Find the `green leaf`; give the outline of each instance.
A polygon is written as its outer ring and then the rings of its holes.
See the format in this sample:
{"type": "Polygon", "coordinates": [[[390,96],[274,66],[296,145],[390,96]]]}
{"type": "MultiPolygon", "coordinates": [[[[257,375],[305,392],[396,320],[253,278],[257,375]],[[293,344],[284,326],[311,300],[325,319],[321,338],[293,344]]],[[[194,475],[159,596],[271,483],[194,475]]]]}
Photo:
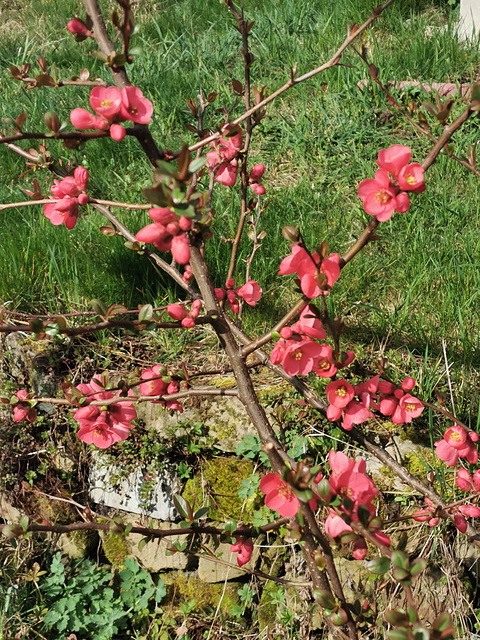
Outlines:
{"type": "Polygon", "coordinates": [[[432,628],[436,631],[442,632],[447,630],[452,624],[452,619],[448,613],[442,613],[436,618],[432,624],[432,628]]]}
{"type": "Polygon", "coordinates": [[[336,603],[334,598],[330,591],[323,590],[317,590],[313,592],[314,599],[325,609],[333,609],[336,603]]]}
{"type": "Polygon", "coordinates": [[[160,578],[159,578],[156,590],[155,591],[155,601],[157,604],[161,602],[166,595],[166,590],[164,581],[160,578]]]}
{"type": "Polygon", "coordinates": [[[108,312],[107,308],[105,304],[101,299],[96,298],[91,300],[90,300],[89,304],[98,315],[102,317],[106,317],[108,312]]]}
{"type": "Polygon", "coordinates": [[[191,173],[194,173],[200,170],[206,163],[208,159],[205,157],[200,157],[191,161],[188,167],[188,171],[191,173]]]}
{"type": "Polygon", "coordinates": [[[387,636],[389,640],[408,640],[409,637],[407,629],[395,629],[387,632],[387,636]]]}
{"type": "Polygon", "coordinates": [[[360,521],[363,526],[367,528],[369,520],[370,516],[370,513],[368,509],[365,505],[361,504],[359,504],[357,508],[357,514],[360,521]]]}
{"type": "Polygon", "coordinates": [[[140,323],[146,322],[150,322],[153,318],[153,307],[151,304],[147,304],[142,306],[139,310],[138,319],[140,323]]]}
{"type": "Polygon", "coordinates": [[[385,612],[385,618],[387,622],[393,626],[401,626],[408,625],[410,621],[408,615],[404,611],[400,610],[389,610],[385,612]]]}
{"type": "Polygon", "coordinates": [[[408,558],[404,551],[394,550],[392,553],[391,562],[393,567],[401,568],[402,569],[406,569],[408,565],[408,558]]]}
{"type": "Polygon", "coordinates": [[[201,518],[208,513],[209,509],[209,507],[203,507],[201,508],[195,512],[194,517],[194,519],[199,519],[201,518]]]}
{"type": "Polygon", "coordinates": [[[186,520],[188,519],[188,515],[187,504],[185,500],[182,496],[178,495],[174,495],[173,497],[173,501],[176,508],[180,516],[186,520]]]}
{"type": "Polygon", "coordinates": [[[421,558],[417,558],[412,564],[410,571],[410,572],[412,576],[424,571],[427,565],[427,561],[425,559],[421,558]]]}
{"type": "Polygon", "coordinates": [[[390,562],[389,558],[385,557],[379,557],[367,562],[366,567],[370,572],[376,575],[383,575],[388,571],[390,566],[390,562]]]}

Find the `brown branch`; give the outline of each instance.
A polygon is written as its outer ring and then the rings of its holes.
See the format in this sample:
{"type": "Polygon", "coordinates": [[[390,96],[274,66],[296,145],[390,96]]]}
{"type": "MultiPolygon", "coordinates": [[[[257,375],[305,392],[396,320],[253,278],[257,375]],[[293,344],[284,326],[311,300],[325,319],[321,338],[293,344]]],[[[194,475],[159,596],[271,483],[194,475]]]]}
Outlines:
{"type": "MultiPolygon", "coordinates": [[[[114,51],[114,47],[109,37],[106,28],[97,0],[82,0],[87,14],[92,19],[94,37],[102,53],[108,57],[114,51]]],[[[159,150],[149,130],[148,125],[142,125],[135,122],[130,134],[135,136],[143,149],[152,166],[155,167],[158,160],[164,160],[166,157],[164,153],[159,150]]],[[[116,87],[121,90],[126,87],[131,85],[124,67],[118,67],[114,65],[110,67],[116,87]]]]}
{"type": "MultiPolygon", "coordinates": [[[[234,276],[240,242],[248,213],[247,202],[248,178],[247,171],[248,155],[253,127],[251,115],[246,118],[246,128],[240,172],[241,184],[241,210],[236,232],[232,247],[229,266],[226,279],[227,281],[234,276]]],[[[249,28],[248,22],[244,18],[243,11],[240,13],[236,8],[232,0],[226,0],[227,5],[237,21],[239,31],[242,38],[242,51],[244,62],[244,93],[243,98],[246,111],[248,112],[250,108],[250,67],[253,61],[253,57],[249,50],[248,40],[249,28]]]]}

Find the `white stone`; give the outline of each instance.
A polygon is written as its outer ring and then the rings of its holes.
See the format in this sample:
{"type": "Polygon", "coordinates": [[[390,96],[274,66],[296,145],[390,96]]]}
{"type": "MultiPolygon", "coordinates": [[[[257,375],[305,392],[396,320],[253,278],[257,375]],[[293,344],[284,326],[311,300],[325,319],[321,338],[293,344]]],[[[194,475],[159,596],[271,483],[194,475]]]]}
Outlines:
{"type": "Polygon", "coordinates": [[[471,40],[478,37],[480,34],[480,0],[461,0],[460,5],[460,20],[457,32],[460,39],[465,40],[471,40]]]}
{"type": "Polygon", "coordinates": [[[132,513],[140,514],[166,521],[173,521],[179,517],[173,502],[173,495],[181,493],[181,485],[176,472],[176,467],[172,465],[166,466],[163,470],[158,472],[158,478],[153,483],[153,488],[149,493],[147,502],[141,498],[141,491],[145,478],[145,472],[139,467],[122,481],[115,485],[112,478],[119,475],[120,467],[106,464],[101,456],[97,456],[90,470],[90,498],[95,502],[109,507],[123,510],[132,513]]]}

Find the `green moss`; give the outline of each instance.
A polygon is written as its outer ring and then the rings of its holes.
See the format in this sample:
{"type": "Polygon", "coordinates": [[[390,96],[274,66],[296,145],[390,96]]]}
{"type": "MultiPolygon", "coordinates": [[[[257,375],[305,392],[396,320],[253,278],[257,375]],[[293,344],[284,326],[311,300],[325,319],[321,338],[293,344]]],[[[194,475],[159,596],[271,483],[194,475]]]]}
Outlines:
{"type": "Polygon", "coordinates": [[[250,478],[253,473],[253,463],[249,460],[241,460],[234,458],[215,458],[206,462],[203,467],[203,474],[208,484],[209,491],[212,497],[212,504],[209,515],[213,520],[223,520],[228,517],[249,522],[253,504],[251,498],[244,507],[244,500],[238,496],[238,490],[243,479],[250,478]]]}
{"type": "Polygon", "coordinates": [[[278,585],[269,579],[263,589],[258,608],[258,618],[259,632],[261,633],[265,630],[267,630],[275,624],[276,619],[277,607],[272,601],[272,593],[278,591],[278,585]]]}
{"type": "Polygon", "coordinates": [[[195,509],[205,505],[210,508],[208,516],[213,520],[223,521],[230,518],[247,522],[251,522],[255,505],[256,497],[249,498],[245,505],[245,500],[238,496],[238,490],[243,479],[250,478],[253,472],[253,463],[249,460],[240,460],[233,457],[229,458],[214,458],[204,463],[200,474],[187,481],[182,495],[191,504],[195,504],[195,509]]]}
{"type": "Polygon", "coordinates": [[[46,497],[43,497],[38,500],[35,510],[39,517],[49,521],[51,524],[69,524],[77,520],[77,514],[73,506],[66,502],[57,500],[52,500],[46,497]]]}
{"type": "Polygon", "coordinates": [[[407,441],[407,440],[419,445],[429,445],[430,439],[428,427],[419,427],[417,423],[412,423],[410,424],[406,424],[399,432],[399,438],[403,441],[407,441]]]}
{"type": "Polygon", "coordinates": [[[93,547],[96,543],[98,539],[98,535],[96,531],[80,530],[78,531],[74,531],[68,534],[68,536],[74,545],[78,548],[82,555],[86,555],[93,547]]]}
{"type": "Polygon", "coordinates": [[[220,613],[226,618],[231,617],[231,612],[234,605],[239,604],[240,599],[237,593],[238,585],[232,583],[225,585],[222,583],[216,583],[212,584],[203,582],[194,576],[188,576],[183,572],[171,571],[160,575],[165,584],[167,591],[167,596],[166,600],[174,608],[195,601],[193,611],[198,612],[204,612],[210,610],[216,610],[220,604],[220,613]]]}
{"type": "Polygon", "coordinates": [[[108,533],[103,540],[103,550],[108,561],[115,567],[122,567],[124,563],[125,558],[129,556],[130,552],[125,534],[119,533],[108,533]]]}
{"type": "Polygon", "coordinates": [[[414,476],[420,479],[424,480],[426,475],[431,468],[435,469],[436,465],[435,462],[435,458],[431,451],[423,450],[422,453],[422,457],[420,458],[417,453],[412,452],[406,453],[403,457],[403,464],[408,471],[414,476]]]}

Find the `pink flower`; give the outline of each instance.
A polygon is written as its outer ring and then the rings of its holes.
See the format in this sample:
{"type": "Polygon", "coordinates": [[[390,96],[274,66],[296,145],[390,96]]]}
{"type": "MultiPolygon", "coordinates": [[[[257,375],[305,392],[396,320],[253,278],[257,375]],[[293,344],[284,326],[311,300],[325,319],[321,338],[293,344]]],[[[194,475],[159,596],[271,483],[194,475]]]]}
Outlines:
{"type": "Polygon", "coordinates": [[[354,531],[333,509],[329,509],[329,514],[326,519],[324,524],[325,532],[333,538],[338,537],[345,533],[350,533],[354,531]]]}
{"type": "Polygon", "coordinates": [[[226,186],[234,186],[236,182],[237,178],[238,168],[238,163],[235,158],[233,161],[221,163],[216,174],[215,181],[226,186]]]}
{"type": "Polygon", "coordinates": [[[178,264],[185,264],[189,262],[190,258],[190,251],[189,247],[188,238],[185,233],[181,233],[177,235],[174,235],[171,240],[171,251],[173,256],[175,260],[178,264]]]}
{"type": "Polygon", "coordinates": [[[237,554],[237,562],[240,568],[241,567],[250,561],[254,547],[252,538],[245,538],[238,536],[235,539],[235,544],[231,545],[231,551],[237,554]]]}
{"type": "Polygon", "coordinates": [[[321,321],[317,317],[315,313],[311,307],[308,304],[303,310],[298,321],[292,325],[291,329],[292,331],[301,335],[306,335],[314,339],[321,340],[326,339],[326,334],[321,321]]]}
{"type": "Polygon", "coordinates": [[[332,358],[333,356],[333,351],[331,346],[327,344],[322,344],[318,359],[315,363],[314,368],[315,373],[321,377],[327,378],[329,377],[333,377],[337,371],[337,368],[333,362],[332,358]]]}
{"type": "Polygon", "coordinates": [[[351,430],[354,425],[361,424],[367,420],[374,417],[373,413],[361,403],[353,399],[347,406],[344,411],[344,418],[342,422],[342,428],[346,430],[351,430]]]}
{"type": "Polygon", "coordinates": [[[43,210],[45,217],[47,217],[53,225],[58,226],[65,223],[66,228],[70,230],[74,228],[76,224],[78,216],[78,200],[75,198],[63,198],[65,199],[54,201],[50,204],[45,204],[43,210]]]}
{"type": "Polygon", "coordinates": [[[251,306],[255,306],[260,299],[262,294],[262,289],[256,281],[249,281],[242,286],[235,289],[238,296],[244,299],[247,304],[251,306]]]}
{"type": "Polygon", "coordinates": [[[20,422],[25,419],[29,422],[34,422],[37,416],[36,410],[32,407],[28,401],[28,394],[26,390],[19,390],[15,394],[19,401],[19,403],[14,406],[13,411],[13,416],[15,421],[20,422]]]}
{"type": "Polygon", "coordinates": [[[426,190],[426,186],[423,179],[424,173],[424,169],[419,163],[413,163],[406,166],[401,169],[397,176],[398,185],[402,191],[411,191],[418,194],[426,190]]]}
{"type": "Polygon", "coordinates": [[[480,470],[475,471],[472,477],[466,469],[461,468],[458,471],[456,482],[457,486],[464,491],[471,492],[471,491],[480,492],[480,470]]]}
{"type": "Polygon", "coordinates": [[[141,374],[141,379],[146,381],[139,384],[139,391],[141,395],[150,396],[165,395],[167,392],[168,384],[162,380],[162,372],[163,366],[161,365],[154,365],[152,368],[144,370],[141,374]]]}
{"type": "Polygon", "coordinates": [[[77,18],[74,18],[67,23],[67,28],[71,34],[78,35],[88,37],[93,37],[92,32],[88,28],[86,24],[81,20],[77,18]]]}
{"type": "Polygon", "coordinates": [[[406,393],[400,400],[392,416],[392,422],[397,424],[410,423],[413,418],[420,416],[423,411],[423,404],[416,398],[406,393]]]}
{"type": "Polygon", "coordinates": [[[95,112],[110,122],[113,120],[120,110],[122,103],[122,97],[120,91],[114,86],[110,86],[108,87],[95,87],[91,90],[90,97],[90,105],[95,112]]]}
{"type": "Polygon", "coordinates": [[[166,309],[168,314],[175,320],[181,320],[186,317],[187,317],[188,313],[186,309],[182,306],[177,304],[169,304],[166,309]]]}
{"type": "Polygon", "coordinates": [[[411,152],[410,147],[396,144],[391,146],[387,149],[380,150],[378,154],[377,164],[383,169],[391,173],[394,178],[397,178],[399,171],[407,165],[411,158],[411,152]]]}
{"type": "Polygon", "coordinates": [[[258,182],[262,177],[265,171],[265,167],[264,165],[260,163],[261,164],[255,164],[250,173],[249,178],[252,181],[258,182]]]}
{"type": "Polygon", "coordinates": [[[124,401],[114,404],[103,406],[89,404],[94,401],[102,401],[120,396],[120,390],[115,394],[111,391],[104,391],[102,387],[98,382],[101,376],[95,375],[88,384],[80,384],[76,387],[84,394],[89,394],[81,408],[72,412],[74,417],[79,423],[79,430],[77,434],[79,439],[89,444],[93,444],[99,448],[104,449],[115,443],[126,439],[132,426],[131,421],[137,417],[132,401],[124,401]]]}
{"type": "Polygon", "coordinates": [[[150,122],[153,111],[153,106],[150,100],[144,97],[142,92],[139,88],[131,86],[122,88],[121,95],[120,119],[126,120],[130,120],[135,123],[143,124],[147,124],[150,122]]]}
{"type": "Polygon", "coordinates": [[[338,408],[342,409],[348,405],[354,396],[354,387],[344,380],[337,380],[331,383],[326,387],[327,398],[330,404],[338,408]]]}
{"type": "Polygon", "coordinates": [[[124,139],[127,133],[125,129],[122,125],[118,124],[112,124],[109,129],[110,137],[116,141],[120,141],[124,139]]]}
{"type": "Polygon", "coordinates": [[[470,464],[475,464],[478,460],[478,452],[474,444],[478,439],[478,434],[471,432],[467,432],[459,426],[455,425],[446,430],[443,440],[435,442],[435,452],[438,457],[445,462],[447,466],[452,467],[457,463],[459,457],[465,457],[470,464]]]}
{"type": "Polygon", "coordinates": [[[264,186],[259,184],[259,181],[263,175],[266,167],[262,164],[256,164],[252,169],[249,176],[249,184],[253,191],[258,195],[264,195],[266,191],[264,186]]]}
{"type": "Polygon", "coordinates": [[[334,493],[343,497],[348,497],[354,504],[354,510],[358,504],[362,504],[368,507],[375,496],[379,493],[373,481],[364,473],[366,467],[364,459],[357,462],[353,459],[348,458],[343,454],[341,458],[338,453],[331,451],[329,455],[329,460],[332,471],[329,481],[331,489],[334,493]]]}
{"type": "Polygon", "coordinates": [[[265,195],[266,191],[265,187],[262,185],[258,183],[253,183],[249,185],[256,195],[265,195]]]}
{"type": "Polygon", "coordinates": [[[315,298],[322,294],[326,294],[338,278],[340,273],[340,259],[338,254],[331,254],[320,263],[318,254],[309,255],[305,249],[299,245],[294,245],[290,254],[281,262],[279,270],[279,275],[283,275],[297,273],[300,279],[302,292],[309,298],[315,298]]]}
{"type": "Polygon", "coordinates": [[[378,221],[385,221],[391,218],[394,210],[400,208],[402,213],[408,209],[409,202],[403,198],[397,204],[395,189],[391,183],[390,179],[386,170],[380,169],[375,172],[375,179],[367,179],[361,182],[358,188],[358,196],[361,198],[365,212],[376,217],[378,221]]]}
{"type": "Polygon", "coordinates": [[[60,199],[44,205],[44,214],[56,227],[64,223],[69,230],[75,226],[78,215],[78,205],[88,203],[88,197],[85,192],[88,185],[89,175],[87,170],[82,165],[75,169],[73,177],[66,177],[61,180],[54,180],[54,185],[50,188],[54,197],[60,199]]]}
{"type": "Polygon", "coordinates": [[[291,517],[297,514],[300,507],[298,500],[289,484],[282,480],[278,474],[274,473],[270,473],[263,477],[260,483],[259,487],[262,492],[266,494],[265,504],[268,508],[277,511],[282,517],[291,517]]]}
{"type": "Polygon", "coordinates": [[[78,129],[85,130],[89,129],[106,130],[109,128],[109,122],[104,118],[99,116],[95,116],[85,109],[81,108],[75,108],[70,114],[70,120],[73,126],[78,129]]]}
{"type": "Polygon", "coordinates": [[[289,376],[305,375],[311,371],[315,365],[315,361],[319,358],[322,348],[318,343],[307,338],[300,341],[292,340],[288,341],[285,351],[282,364],[285,371],[289,376]]]}

